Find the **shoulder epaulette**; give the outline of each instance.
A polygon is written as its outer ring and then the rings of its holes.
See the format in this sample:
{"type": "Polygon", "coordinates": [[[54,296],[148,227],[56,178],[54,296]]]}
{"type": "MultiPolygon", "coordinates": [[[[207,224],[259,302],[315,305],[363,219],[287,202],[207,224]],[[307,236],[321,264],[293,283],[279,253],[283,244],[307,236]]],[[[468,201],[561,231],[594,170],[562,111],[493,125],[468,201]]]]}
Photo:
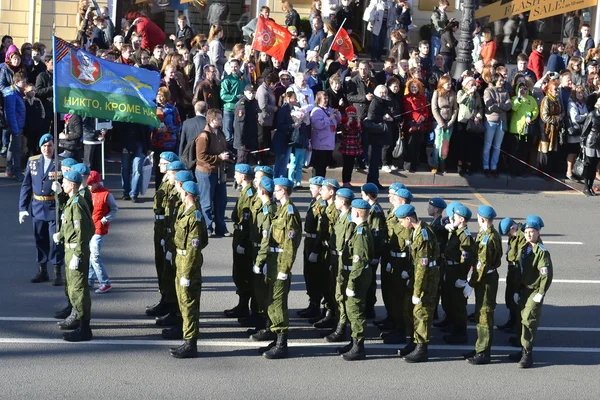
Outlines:
{"type": "Polygon", "coordinates": [[[263,208],[263,214],[265,214],[265,215],[269,213],[269,210],[267,205],[264,205],[263,208]]]}
{"type": "Polygon", "coordinates": [[[42,154],[37,154],[39,155],[35,155],[30,157],[29,158],[30,161],[34,161],[40,159],[41,155],[42,154]]]}
{"type": "Polygon", "coordinates": [[[288,214],[294,214],[294,209],[292,205],[290,204],[287,209],[288,214]]]}
{"type": "Polygon", "coordinates": [[[485,235],[482,240],[481,244],[484,246],[486,246],[489,239],[489,235],[485,235]]]}
{"type": "Polygon", "coordinates": [[[358,226],[357,233],[357,234],[361,234],[362,236],[363,232],[363,228],[361,225],[359,228],[358,226]]]}
{"type": "Polygon", "coordinates": [[[547,250],[542,243],[538,243],[538,249],[539,247],[542,251],[547,252],[547,250]]]}
{"type": "Polygon", "coordinates": [[[247,193],[248,197],[251,197],[253,194],[252,188],[249,188],[246,193],[247,193]]]}
{"type": "Polygon", "coordinates": [[[196,210],[195,213],[195,217],[197,222],[201,222],[203,220],[203,216],[201,212],[198,210],[196,210]]]}
{"type": "Polygon", "coordinates": [[[421,231],[423,238],[423,240],[428,241],[429,239],[428,233],[426,229],[423,228],[421,231]]]}
{"type": "Polygon", "coordinates": [[[73,203],[78,203],[79,199],[78,195],[77,197],[76,195],[73,199],[73,203]]]}
{"type": "Polygon", "coordinates": [[[373,211],[378,213],[382,213],[383,212],[379,205],[375,204],[373,207],[373,211]]]}

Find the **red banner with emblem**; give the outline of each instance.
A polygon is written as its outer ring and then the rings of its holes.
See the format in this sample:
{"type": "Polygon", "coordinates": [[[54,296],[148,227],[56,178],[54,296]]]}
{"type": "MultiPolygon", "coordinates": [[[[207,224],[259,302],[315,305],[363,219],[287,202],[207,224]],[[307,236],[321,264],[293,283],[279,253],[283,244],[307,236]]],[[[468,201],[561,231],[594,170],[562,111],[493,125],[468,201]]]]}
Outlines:
{"type": "Polygon", "coordinates": [[[273,21],[260,16],[259,16],[252,45],[252,49],[263,52],[281,61],[283,60],[285,52],[291,41],[292,37],[291,33],[286,28],[279,25],[273,21]]]}
{"type": "Polygon", "coordinates": [[[343,55],[346,59],[351,60],[354,58],[354,49],[353,44],[347,32],[344,28],[340,28],[333,42],[332,49],[333,50],[343,55]]]}

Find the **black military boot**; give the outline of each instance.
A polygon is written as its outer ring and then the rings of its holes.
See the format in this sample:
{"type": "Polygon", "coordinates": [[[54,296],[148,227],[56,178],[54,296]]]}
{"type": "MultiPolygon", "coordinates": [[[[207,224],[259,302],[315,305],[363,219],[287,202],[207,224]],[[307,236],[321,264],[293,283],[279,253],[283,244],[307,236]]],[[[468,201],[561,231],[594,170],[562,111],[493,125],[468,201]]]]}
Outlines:
{"type": "Polygon", "coordinates": [[[523,348],[521,351],[509,354],[509,360],[516,362],[519,362],[523,356],[523,348]]]}
{"type": "Polygon", "coordinates": [[[388,333],[383,339],[383,343],[386,344],[402,344],[406,343],[406,339],[405,334],[403,330],[395,329],[394,329],[388,333]]]}
{"type": "Polygon", "coordinates": [[[56,312],[55,311],[54,318],[59,319],[65,319],[71,314],[72,310],[72,306],[69,300],[67,300],[68,302],[67,306],[64,308],[56,312]]]}
{"type": "Polygon", "coordinates": [[[316,322],[313,326],[318,329],[330,329],[336,327],[335,314],[332,310],[327,310],[325,315],[320,321],[316,322]]]}
{"type": "Polygon", "coordinates": [[[249,314],[249,305],[248,307],[249,298],[245,296],[239,296],[239,300],[238,305],[231,309],[225,310],[224,313],[226,317],[231,318],[247,317],[249,314]]]}
{"type": "Polygon", "coordinates": [[[344,341],[346,336],[346,325],[345,323],[343,324],[338,324],[335,331],[327,336],[325,338],[326,341],[331,343],[344,341]]]}
{"type": "Polygon", "coordinates": [[[527,350],[523,348],[522,355],[522,357],[518,364],[519,369],[520,368],[531,368],[533,365],[533,356],[531,351],[527,351],[527,350]]]}
{"type": "Polygon", "coordinates": [[[184,344],[176,348],[170,350],[170,354],[175,358],[183,359],[188,358],[195,358],[198,356],[197,347],[197,339],[192,339],[190,340],[185,340],[184,344]]]}
{"type": "Polygon", "coordinates": [[[341,355],[347,353],[352,348],[354,343],[352,338],[349,343],[346,345],[345,346],[336,348],[336,352],[341,355]]]}
{"type": "Polygon", "coordinates": [[[183,335],[182,326],[178,325],[172,327],[171,328],[163,329],[161,333],[162,338],[168,340],[179,340],[183,339],[183,335]]]}
{"type": "Polygon", "coordinates": [[[170,310],[169,304],[165,302],[164,301],[163,297],[161,297],[160,301],[156,304],[151,306],[147,306],[145,312],[146,315],[152,317],[160,317],[164,316],[168,314],[170,310]]]}
{"type": "Polygon", "coordinates": [[[318,317],[321,315],[321,311],[318,302],[311,302],[308,308],[304,310],[299,311],[298,314],[301,318],[308,318],[310,319],[318,317]],[[299,313],[302,312],[302,314],[299,313]]]}
{"type": "Polygon", "coordinates": [[[366,354],[364,346],[364,339],[358,340],[353,338],[352,342],[352,346],[348,352],[341,354],[341,356],[344,360],[349,361],[362,360],[366,358],[366,354]]]}
{"type": "Polygon", "coordinates": [[[258,353],[261,354],[261,355],[270,350],[276,345],[276,340],[271,341],[268,345],[264,347],[260,347],[258,350],[258,353]]]}
{"type": "Polygon", "coordinates": [[[278,333],[276,342],[274,347],[267,351],[263,353],[263,357],[270,359],[278,359],[287,358],[288,354],[287,340],[288,334],[286,333],[278,333]]]}
{"type": "Polygon", "coordinates": [[[162,317],[157,317],[155,322],[157,326],[170,326],[181,325],[182,323],[182,318],[178,316],[172,311],[166,315],[162,317]]]}
{"type": "Polygon", "coordinates": [[[413,352],[416,347],[416,344],[415,344],[413,339],[411,338],[410,342],[402,349],[397,351],[397,354],[403,357],[410,354],[412,352],[413,352]]]}
{"type": "Polygon", "coordinates": [[[38,283],[45,282],[49,281],[49,278],[47,269],[46,264],[40,264],[38,267],[38,272],[35,276],[35,277],[31,279],[31,283],[38,283]]]}
{"type": "Polygon", "coordinates": [[[70,314],[67,318],[62,321],[58,322],[57,324],[61,330],[73,330],[77,329],[80,325],[80,321],[78,317],[77,313],[75,309],[72,309],[72,310],[70,314]]]}
{"type": "Polygon", "coordinates": [[[428,344],[416,344],[415,348],[412,352],[402,358],[407,362],[410,363],[417,363],[424,362],[428,361],[428,344]]]}
{"type": "Polygon", "coordinates": [[[473,357],[467,359],[468,362],[473,365],[485,365],[490,363],[491,361],[491,357],[489,352],[483,352],[475,354],[473,357]]]}
{"type": "Polygon", "coordinates": [[[271,341],[276,339],[277,335],[269,329],[267,328],[257,332],[257,333],[250,336],[250,338],[254,341],[267,341],[271,340],[271,341]]]}
{"type": "Polygon", "coordinates": [[[467,360],[474,357],[477,354],[476,351],[472,350],[474,351],[469,351],[462,354],[463,358],[463,359],[467,360]]]}
{"type": "Polygon", "coordinates": [[[62,276],[61,265],[54,265],[54,278],[52,282],[52,285],[55,286],[62,286],[63,284],[63,280],[62,276]]]}
{"type": "Polygon", "coordinates": [[[87,341],[91,340],[93,336],[90,326],[90,320],[81,320],[78,328],[71,332],[63,333],[63,340],[70,342],[76,342],[87,341]]]}

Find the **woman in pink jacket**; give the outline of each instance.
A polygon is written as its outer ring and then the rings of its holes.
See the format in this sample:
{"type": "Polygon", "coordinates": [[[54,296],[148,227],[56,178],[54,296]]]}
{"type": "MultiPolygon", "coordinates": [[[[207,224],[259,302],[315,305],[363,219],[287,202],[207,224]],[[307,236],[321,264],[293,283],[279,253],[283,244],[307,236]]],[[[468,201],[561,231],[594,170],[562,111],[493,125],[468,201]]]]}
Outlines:
{"type": "Polygon", "coordinates": [[[317,93],[315,100],[315,105],[310,114],[311,130],[312,159],[315,176],[320,176],[325,177],[327,165],[331,159],[335,145],[335,138],[337,127],[341,120],[341,116],[340,112],[328,107],[328,97],[325,92],[321,91],[317,93]]]}

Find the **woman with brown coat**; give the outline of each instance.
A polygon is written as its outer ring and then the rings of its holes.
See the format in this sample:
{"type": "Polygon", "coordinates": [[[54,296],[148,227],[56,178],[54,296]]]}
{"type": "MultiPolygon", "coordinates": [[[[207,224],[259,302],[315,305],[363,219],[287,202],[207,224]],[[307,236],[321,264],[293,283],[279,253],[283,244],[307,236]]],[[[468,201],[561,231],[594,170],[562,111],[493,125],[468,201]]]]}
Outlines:
{"type": "Polygon", "coordinates": [[[548,85],[547,90],[547,94],[542,100],[540,107],[540,113],[543,124],[540,140],[538,147],[539,161],[539,166],[543,171],[548,172],[551,165],[553,165],[552,160],[553,156],[558,149],[561,122],[564,117],[565,111],[563,108],[561,99],[559,97],[559,80],[553,80],[548,85]]]}

